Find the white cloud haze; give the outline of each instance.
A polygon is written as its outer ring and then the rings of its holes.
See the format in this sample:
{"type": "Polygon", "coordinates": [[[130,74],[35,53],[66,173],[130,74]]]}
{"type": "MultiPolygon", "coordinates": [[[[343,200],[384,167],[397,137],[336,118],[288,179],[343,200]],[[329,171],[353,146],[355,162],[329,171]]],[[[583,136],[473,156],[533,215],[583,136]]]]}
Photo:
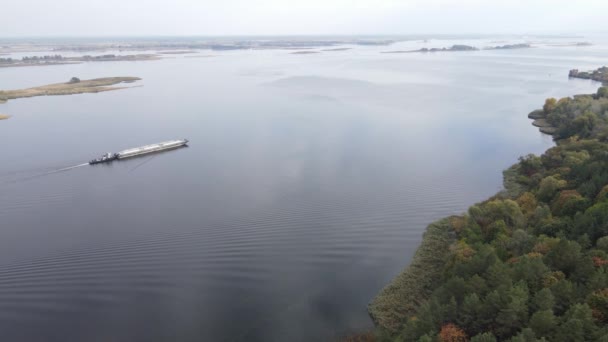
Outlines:
{"type": "Polygon", "coordinates": [[[356,34],[487,33],[559,33],[608,31],[608,0],[509,0],[460,0],[282,0],[172,0],[20,0],[4,2],[0,9],[0,36],[77,36],[154,35],[229,35],[356,34]]]}

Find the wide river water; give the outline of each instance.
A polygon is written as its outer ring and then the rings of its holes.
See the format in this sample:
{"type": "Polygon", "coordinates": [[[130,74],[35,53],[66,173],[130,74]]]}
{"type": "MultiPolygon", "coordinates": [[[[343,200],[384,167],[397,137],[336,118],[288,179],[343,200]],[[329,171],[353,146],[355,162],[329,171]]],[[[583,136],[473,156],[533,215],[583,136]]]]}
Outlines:
{"type": "MultiPolygon", "coordinates": [[[[350,46],[350,50],[297,55],[288,50],[203,51],[196,55],[170,55],[159,61],[91,63],[61,66],[0,69],[0,89],[13,89],[66,81],[73,77],[137,76],[143,78],[130,89],[94,94],[19,99],[0,105],[0,112],[14,116],[0,125],[0,341],[327,341],[343,334],[372,327],[365,308],[374,295],[408,264],[429,222],[459,212],[501,190],[502,171],[526,153],[540,153],[552,145],[551,138],[541,135],[525,116],[542,105],[545,98],[594,92],[600,84],[567,78],[569,68],[596,69],[608,60],[608,45],[600,42],[586,48],[547,45],[578,40],[553,40],[531,49],[423,54],[382,54],[387,51],[422,47],[422,42],[404,42],[389,46],[350,46]],[[189,138],[190,147],[112,164],[66,169],[108,152],[176,138],[189,138]]],[[[431,41],[425,45],[437,48],[463,42],[478,46],[500,45],[489,41],[431,41]]]]}

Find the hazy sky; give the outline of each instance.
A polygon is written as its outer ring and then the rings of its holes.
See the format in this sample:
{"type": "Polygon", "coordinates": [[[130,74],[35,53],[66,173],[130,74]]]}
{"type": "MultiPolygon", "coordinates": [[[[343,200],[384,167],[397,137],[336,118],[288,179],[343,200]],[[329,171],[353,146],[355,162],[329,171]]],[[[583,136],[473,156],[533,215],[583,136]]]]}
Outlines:
{"type": "Polygon", "coordinates": [[[593,31],[608,31],[608,0],[378,0],[134,0],[20,0],[3,2],[0,12],[0,36],[99,35],[278,35],[301,34],[396,34],[443,33],[451,34],[464,33],[563,33],[593,31]]]}

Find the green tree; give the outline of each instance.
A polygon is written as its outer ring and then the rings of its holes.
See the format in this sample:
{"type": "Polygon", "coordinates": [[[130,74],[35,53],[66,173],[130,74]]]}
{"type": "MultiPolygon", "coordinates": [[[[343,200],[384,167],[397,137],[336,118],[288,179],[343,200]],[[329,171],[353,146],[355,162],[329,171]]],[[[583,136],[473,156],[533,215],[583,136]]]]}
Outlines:
{"type": "Polygon", "coordinates": [[[550,287],[552,293],[555,298],[555,313],[560,314],[564,313],[577,299],[577,296],[574,287],[572,283],[566,279],[563,279],[558,281],[550,287]]]}
{"type": "Polygon", "coordinates": [[[514,282],[524,281],[531,291],[536,292],[542,288],[544,275],[549,272],[549,268],[544,264],[541,256],[535,257],[524,256],[519,258],[519,262],[514,265],[512,269],[512,278],[514,282]]]}
{"type": "Polygon", "coordinates": [[[540,186],[537,195],[539,199],[545,202],[549,202],[555,195],[558,190],[562,188],[566,185],[564,181],[559,180],[553,176],[547,176],[540,182],[540,186]]]}
{"type": "Polygon", "coordinates": [[[470,335],[474,335],[480,332],[484,325],[484,321],[480,314],[481,310],[483,309],[481,300],[475,292],[466,296],[463,301],[462,305],[460,309],[458,320],[459,325],[465,329],[470,335]]]}
{"type": "Polygon", "coordinates": [[[418,342],[435,342],[436,340],[436,339],[427,334],[424,335],[418,339],[418,342]]]}
{"type": "Polygon", "coordinates": [[[520,172],[528,177],[542,170],[543,167],[541,158],[533,154],[529,154],[519,158],[520,172]]]}
{"type": "Polygon", "coordinates": [[[593,129],[595,128],[599,121],[598,117],[594,112],[588,111],[573,120],[571,126],[569,128],[568,136],[573,135],[577,135],[580,137],[589,137],[592,133],[593,129]]]}
{"type": "Polygon", "coordinates": [[[512,287],[508,292],[508,300],[507,305],[501,308],[496,318],[496,322],[500,325],[497,329],[499,337],[505,338],[522,328],[528,319],[528,297],[529,299],[528,289],[525,283],[520,282],[512,287]]]}
{"type": "Polygon", "coordinates": [[[550,266],[563,272],[568,275],[575,271],[575,269],[581,257],[581,248],[579,244],[573,241],[563,239],[546,255],[545,259],[550,266]]]}
{"type": "Polygon", "coordinates": [[[509,340],[509,341],[514,342],[531,342],[544,341],[542,340],[538,340],[535,335],[531,328],[526,328],[521,331],[514,337],[509,340]]]}
{"type": "Polygon", "coordinates": [[[553,310],[555,303],[555,298],[551,291],[547,288],[543,288],[535,294],[532,300],[532,304],[531,306],[533,310],[538,311],[542,311],[553,310]]]}
{"type": "Polygon", "coordinates": [[[511,270],[505,263],[498,261],[487,268],[487,271],[483,273],[489,288],[495,289],[501,286],[508,286],[510,287],[512,283],[511,270]]]}
{"type": "Polygon", "coordinates": [[[471,338],[470,342],[496,342],[497,340],[495,336],[491,333],[487,332],[485,333],[479,334],[471,338]]]}
{"type": "Polygon", "coordinates": [[[552,333],[557,326],[557,322],[556,318],[551,310],[541,310],[543,311],[538,311],[532,315],[529,323],[529,327],[535,332],[536,337],[543,337],[550,338],[552,333]]]}
{"type": "Polygon", "coordinates": [[[580,234],[587,233],[592,241],[594,241],[601,237],[608,235],[608,201],[598,203],[586,210],[582,218],[577,221],[577,229],[576,233],[580,234]]]}
{"type": "Polygon", "coordinates": [[[608,252],[608,236],[604,236],[604,237],[599,238],[596,243],[597,248],[603,250],[604,252],[608,252]]]}
{"type": "Polygon", "coordinates": [[[479,317],[481,321],[482,326],[486,327],[491,327],[494,334],[498,333],[494,328],[498,325],[495,321],[497,316],[499,312],[506,304],[507,299],[506,296],[506,290],[504,291],[493,290],[484,298],[482,307],[481,312],[479,317]]]}
{"type": "Polygon", "coordinates": [[[579,320],[569,320],[560,325],[555,335],[555,341],[561,342],[582,341],[586,341],[583,327],[583,323],[579,320]]]}
{"type": "Polygon", "coordinates": [[[518,229],[514,231],[509,243],[509,249],[513,254],[517,256],[522,255],[529,252],[532,248],[534,244],[534,238],[527,233],[527,232],[522,229],[518,229]]]}
{"type": "Polygon", "coordinates": [[[589,341],[594,340],[598,327],[594,324],[591,308],[586,304],[575,304],[567,311],[563,318],[564,322],[559,328],[555,336],[556,341],[589,341]]]}

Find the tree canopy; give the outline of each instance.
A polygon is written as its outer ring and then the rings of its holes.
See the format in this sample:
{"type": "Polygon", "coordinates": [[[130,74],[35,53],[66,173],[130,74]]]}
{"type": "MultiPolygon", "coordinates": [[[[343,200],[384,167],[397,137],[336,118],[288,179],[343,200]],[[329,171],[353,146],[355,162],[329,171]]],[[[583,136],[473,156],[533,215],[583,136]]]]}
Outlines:
{"type": "Polygon", "coordinates": [[[444,264],[441,278],[413,315],[404,318],[400,328],[385,334],[380,340],[395,341],[607,341],[608,325],[608,89],[602,86],[597,94],[557,100],[549,98],[543,107],[548,119],[558,130],[555,146],[540,156],[528,155],[512,167],[517,191],[503,191],[486,201],[471,206],[465,215],[451,218],[449,228],[456,237],[449,251],[449,260],[444,264]]]}

